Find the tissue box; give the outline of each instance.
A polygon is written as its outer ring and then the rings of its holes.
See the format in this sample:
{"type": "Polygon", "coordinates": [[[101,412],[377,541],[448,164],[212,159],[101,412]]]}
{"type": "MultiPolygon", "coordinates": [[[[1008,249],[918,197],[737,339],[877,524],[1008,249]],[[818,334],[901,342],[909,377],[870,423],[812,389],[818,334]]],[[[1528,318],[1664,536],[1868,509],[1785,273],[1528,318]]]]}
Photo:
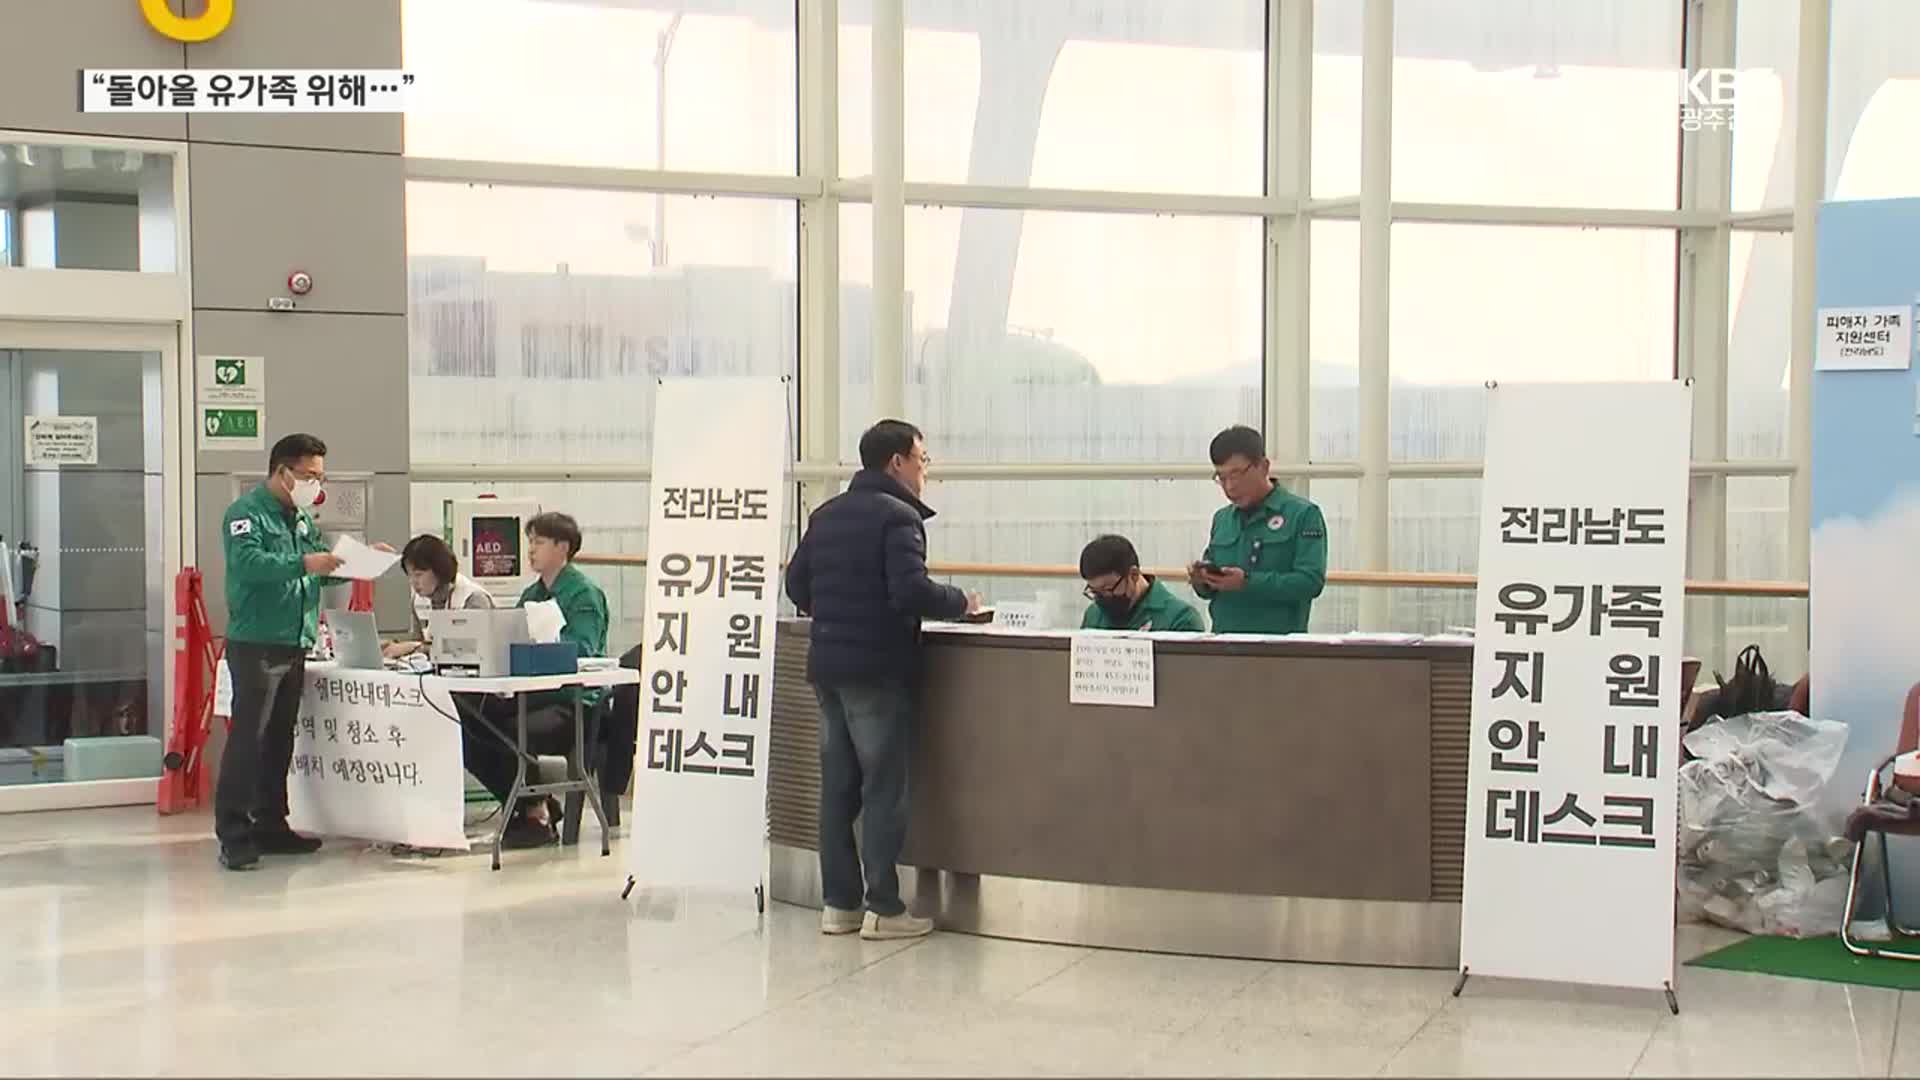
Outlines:
{"type": "Polygon", "coordinates": [[[577,643],[562,641],[551,643],[513,643],[510,647],[509,666],[511,675],[515,677],[575,674],[579,669],[579,649],[577,643]]]}

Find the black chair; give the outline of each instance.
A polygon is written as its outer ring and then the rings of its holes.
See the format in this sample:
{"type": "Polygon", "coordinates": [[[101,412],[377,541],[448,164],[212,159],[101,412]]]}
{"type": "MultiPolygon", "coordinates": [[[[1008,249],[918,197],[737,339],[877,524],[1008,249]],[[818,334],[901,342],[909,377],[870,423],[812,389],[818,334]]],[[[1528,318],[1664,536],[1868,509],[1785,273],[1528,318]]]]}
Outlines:
{"type": "MultiPolygon", "coordinates": [[[[637,738],[639,694],[637,685],[612,688],[584,718],[584,733],[588,759],[583,764],[585,772],[597,782],[608,827],[618,827],[621,822],[621,800],[630,779],[637,738]]],[[[562,843],[568,845],[577,843],[585,808],[585,794],[574,792],[567,795],[563,810],[562,843]]],[[[642,650],[637,646],[621,656],[620,667],[639,670],[642,650]]]]}

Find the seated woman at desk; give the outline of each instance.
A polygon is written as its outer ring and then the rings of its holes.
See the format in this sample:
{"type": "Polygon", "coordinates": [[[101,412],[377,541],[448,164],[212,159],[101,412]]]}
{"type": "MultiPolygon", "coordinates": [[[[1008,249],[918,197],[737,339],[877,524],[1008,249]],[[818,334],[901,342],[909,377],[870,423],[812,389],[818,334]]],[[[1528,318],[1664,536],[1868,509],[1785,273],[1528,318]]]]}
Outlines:
{"type": "MultiPolygon", "coordinates": [[[[539,577],[523,591],[518,605],[555,601],[565,621],[559,639],[575,644],[581,657],[605,657],[610,612],[604,591],[572,562],[584,542],[578,523],[569,515],[545,511],[526,522],[527,564],[539,577]]],[[[467,770],[504,804],[511,793],[516,775],[517,704],[512,698],[491,697],[481,706],[479,718],[462,723],[463,748],[467,770]]],[[[527,696],[527,750],[536,755],[566,754],[573,746],[575,695],[585,709],[595,708],[602,691],[575,688],[527,696]]],[[[502,837],[502,847],[511,849],[558,843],[559,803],[550,797],[521,798],[502,837]]],[[[526,783],[539,783],[533,763],[528,764],[526,783]]]]}
{"type": "Polygon", "coordinates": [[[401,551],[401,563],[413,593],[412,635],[410,640],[391,642],[384,647],[385,656],[390,659],[406,656],[424,649],[427,641],[426,614],[432,610],[489,609],[495,607],[492,597],[474,580],[458,572],[458,562],[450,547],[438,536],[423,533],[409,541],[401,551]]]}

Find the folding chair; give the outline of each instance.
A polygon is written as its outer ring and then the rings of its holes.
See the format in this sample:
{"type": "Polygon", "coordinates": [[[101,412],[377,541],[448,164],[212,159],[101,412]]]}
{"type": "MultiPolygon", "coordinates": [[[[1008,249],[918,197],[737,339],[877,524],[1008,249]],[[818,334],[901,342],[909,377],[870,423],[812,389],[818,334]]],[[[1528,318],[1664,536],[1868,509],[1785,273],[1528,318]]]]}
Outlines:
{"type": "Polygon", "coordinates": [[[1868,778],[1861,807],[1853,813],[1863,831],[1856,845],[1845,910],[1840,927],[1841,941],[1850,952],[1856,955],[1920,961],[1920,953],[1910,953],[1883,948],[1877,943],[1856,941],[1852,932],[1868,837],[1877,835],[1887,924],[1896,938],[1920,938],[1920,931],[1901,925],[1895,913],[1892,871],[1886,839],[1888,835],[1920,836],[1920,818],[1896,819],[1888,815],[1872,813],[1871,809],[1884,792],[1882,776],[1887,773],[1889,784],[1899,783],[1889,773],[1895,758],[1920,748],[1920,684],[1915,684],[1907,694],[1897,749],[1873,769],[1868,778]]]}

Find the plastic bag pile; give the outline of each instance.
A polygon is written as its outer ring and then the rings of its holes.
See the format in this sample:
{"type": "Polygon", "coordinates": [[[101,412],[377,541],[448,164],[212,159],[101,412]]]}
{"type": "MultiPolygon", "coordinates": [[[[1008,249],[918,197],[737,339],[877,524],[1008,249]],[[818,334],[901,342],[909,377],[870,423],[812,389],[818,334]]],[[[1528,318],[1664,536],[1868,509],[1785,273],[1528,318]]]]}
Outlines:
{"type": "Polygon", "coordinates": [[[1840,837],[1840,822],[1817,808],[1845,747],[1848,728],[1841,723],[1811,719],[1792,712],[1769,712],[1729,718],[1699,728],[1685,736],[1684,745],[1695,758],[1679,771],[1679,917],[1701,919],[1752,934],[1807,937],[1837,933],[1844,909],[1853,846],[1840,837]]]}

